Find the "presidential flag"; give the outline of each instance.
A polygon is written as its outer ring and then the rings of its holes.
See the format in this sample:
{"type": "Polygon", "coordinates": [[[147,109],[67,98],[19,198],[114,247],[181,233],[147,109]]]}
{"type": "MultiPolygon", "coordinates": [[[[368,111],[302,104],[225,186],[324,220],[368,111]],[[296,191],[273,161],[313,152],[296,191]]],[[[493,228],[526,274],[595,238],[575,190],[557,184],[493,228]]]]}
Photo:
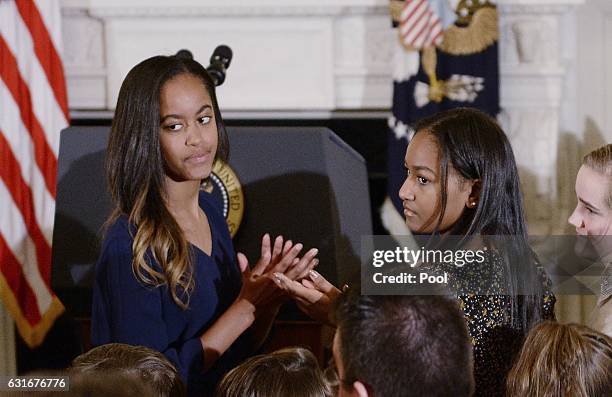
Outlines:
{"type": "Polygon", "coordinates": [[[58,147],[60,131],[68,125],[69,115],[65,79],[60,55],[62,42],[60,4],[59,0],[0,0],[0,295],[5,306],[14,319],[21,336],[31,348],[41,344],[54,321],[65,309],[50,288],[52,235],[55,207],[58,147]]]}
{"type": "Polygon", "coordinates": [[[493,116],[499,112],[498,19],[495,3],[487,0],[408,0],[404,1],[390,0],[391,15],[398,32],[393,74],[394,82],[392,114],[389,120],[387,169],[388,173],[387,198],[381,210],[382,223],[392,235],[405,235],[410,233],[405,225],[401,201],[397,194],[405,179],[404,158],[407,146],[414,133],[410,126],[420,119],[440,111],[458,107],[475,107],[493,116]]]}

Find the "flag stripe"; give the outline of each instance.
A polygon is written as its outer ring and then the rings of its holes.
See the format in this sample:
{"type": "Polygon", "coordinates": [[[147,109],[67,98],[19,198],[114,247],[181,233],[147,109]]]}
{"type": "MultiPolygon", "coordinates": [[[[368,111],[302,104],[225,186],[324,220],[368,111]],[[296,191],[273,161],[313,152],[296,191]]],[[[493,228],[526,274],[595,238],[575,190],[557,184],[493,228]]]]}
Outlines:
{"type": "Polygon", "coordinates": [[[45,0],[34,0],[35,7],[38,9],[44,24],[48,31],[52,42],[59,55],[63,52],[62,38],[61,11],[53,1],[45,0]]]}
{"type": "Polygon", "coordinates": [[[428,9],[423,7],[423,12],[411,20],[412,24],[408,25],[409,27],[406,32],[403,36],[407,41],[412,42],[416,33],[427,23],[427,15],[428,9]]]}
{"type": "Polygon", "coordinates": [[[412,0],[406,0],[405,5],[400,16],[400,23],[404,23],[411,18],[415,11],[415,9],[423,5],[423,3],[427,0],[420,0],[416,1],[412,0]]]}
{"type": "Polygon", "coordinates": [[[0,0],[0,297],[13,317],[20,335],[31,349],[40,345],[57,317],[63,312],[64,308],[50,288],[52,255],[51,249],[56,190],[58,152],[60,131],[68,125],[69,117],[64,73],[60,58],[61,46],[61,16],[59,0],[0,0]]]}
{"type": "Polygon", "coordinates": [[[431,11],[429,11],[421,18],[420,25],[417,30],[413,31],[410,41],[414,42],[417,47],[423,46],[427,35],[427,30],[430,25],[431,15],[431,11]]]}
{"type": "Polygon", "coordinates": [[[12,1],[5,6],[0,3],[0,8],[4,9],[2,14],[11,16],[11,18],[3,18],[0,24],[0,32],[4,37],[10,52],[14,55],[20,75],[27,84],[31,94],[32,108],[37,119],[45,122],[40,124],[56,157],[58,153],[59,131],[66,126],[68,121],[56,100],[53,90],[38,59],[30,32],[22,19],[16,6],[12,1]]]}
{"type": "MultiPolygon", "coordinates": [[[[43,313],[47,311],[52,301],[52,294],[41,273],[41,261],[37,256],[38,254],[35,242],[28,233],[28,231],[21,215],[4,183],[0,183],[0,202],[4,203],[0,211],[0,232],[19,263],[25,278],[32,289],[36,298],[37,305],[39,313],[43,313]]],[[[43,258],[47,260],[50,265],[50,258],[43,258]]]]}
{"type": "MultiPolygon", "coordinates": [[[[22,178],[32,189],[34,203],[38,203],[35,207],[35,217],[43,232],[45,239],[50,246],[52,242],[52,234],[54,218],[55,203],[54,199],[46,188],[43,176],[38,168],[33,161],[34,153],[32,142],[28,133],[20,118],[16,117],[0,117],[0,131],[15,131],[11,134],[4,133],[4,136],[13,155],[17,158],[22,178]]],[[[10,115],[19,115],[19,109],[7,89],[1,78],[0,81],[0,109],[10,115]]]]}
{"type": "Polygon", "coordinates": [[[436,45],[441,43],[442,42],[444,33],[440,23],[440,26],[438,31],[435,35],[433,41],[434,41],[436,45]]]}
{"type": "Polygon", "coordinates": [[[408,34],[411,29],[412,29],[414,25],[420,21],[422,16],[426,13],[429,8],[427,3],[423,2],[419,6],[419,7],[414,9],[410,14],[406,20],[402,22],[402,24],[400,27],[400,31],[404,35],[408,34]]]}
{"type": "Polygon", "coordinates": [[[21,265],[15,257],[1,234],[0,235],[0,269],[12,293],[21,305],[21,312],[30,325],[35,325],[41,318],[36,299],[31,287],[26,280],[22,271],[21,265]]]}
{"type": "Polygon", "coordinates": [[[3,61],[0,65],[0,76],[17,104],[19,105],[21,118],[32,138],[34,146],[35,160],[43,174],[47,188],[54,198],[56,194],[55,180],[57,173],[57,159],[47,141],[40,124],[33,112],[30,91],[19,73],[16,61],[9,49],[3,37],[0,35],[0,54],[3,61]]]}
{"type": "Polygon", "coordinates": [[[436,22],[430,22],[435,18],[433,15],[433,11],[429,11],[426,16],[424,25],[415,37],[414,41],[417,42],[417,46],[423,46],[427,43],[431,43],[430,33],[432,29],[436,22]]]}
{"type": "Polygon", "coordinates": [[[38,59],[41,64],[55,95],[55,97],[64,114],[66,120],[69,120],[68,106],[65,80],[61,61],[58,53],[45,26],[39,11],[31,0],[16,0],[17,7],[22,18],[29,30],[33,39],[35,51],[38,59]]]}
{"type": "Polygon", "coordinates": [[[51,254],[51,247],[46,241],[35,218],[34,206],[31,189],[22,178],[17,159],[13,155],[2,131],[0,131],[0,153],[3,160],[3,167],[0,168],[0,177],[3,181],[22,218],[21,219],[34,243],[36,250],[36,256],[40,265],[40,272],[46,277],[50,276],[51,254]]]}
{"type": "Polygon", "coordinates": [[[419,49],[437,44],[441,41],[442,25],[439,17],[428,2],[424,0],[417,1],[407,0],[402,11],[400,23],[399,27],[400,39],[403,44],[414,49],[419,49]]]}

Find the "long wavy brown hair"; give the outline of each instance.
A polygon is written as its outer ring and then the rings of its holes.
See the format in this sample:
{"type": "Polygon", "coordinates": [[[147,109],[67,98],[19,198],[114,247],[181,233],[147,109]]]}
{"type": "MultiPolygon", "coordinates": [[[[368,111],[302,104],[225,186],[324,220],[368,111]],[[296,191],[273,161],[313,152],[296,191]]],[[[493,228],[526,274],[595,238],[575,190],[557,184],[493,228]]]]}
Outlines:
{"type": "Polygon", "coordinates": [[[535,326],[529,333],[519,356],[507,378],[507,396],[560,397],[605,397],[612,389],[612,339],[605,335],[580,324],[564,324],[548,321],[535,326]]]}
{"type": "Polygon", "coordinates": [[[108,145],[105,165],[108,184],[115,208],[105,225],[111,225],[120,215],[127,215],[133,240],[132,248],[133,256],[132,269],[135,276],[143,284],[157,287],[166,284],[173,300],[182,309],[188,308],[190,294],[194,286],[191,249],[181,229],[165,204],[164,161],[160,147],[160,92],[165,83],[179,75],[188,74],[200,79],[211,98],[218,134],[218,145],[215,160],[226,160],[229,153],[228,139],[216,98],[214,84],[204,67],[193,59],[176,56],[156,56],[145,60],[132,68],[124,80],[120,90],[108,145]]]}

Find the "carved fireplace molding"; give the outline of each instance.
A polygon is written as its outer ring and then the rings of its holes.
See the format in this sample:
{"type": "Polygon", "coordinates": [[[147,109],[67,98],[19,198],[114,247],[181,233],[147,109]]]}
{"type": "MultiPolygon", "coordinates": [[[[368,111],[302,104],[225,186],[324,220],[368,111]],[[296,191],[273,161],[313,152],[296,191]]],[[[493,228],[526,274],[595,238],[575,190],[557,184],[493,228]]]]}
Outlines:
{"type": "MultiPolygon", "coordinates": [[[[234,50],[235,56],[226,85],[219,89],[224,109],[234,111],[368,109],[388,109],[390,105],[393,53],[397,44],[396,34],[390,27],[387,0],[178,0],[171,3],[159,0],[64,0],[63,5],[65,54],[71,109],[113,109],[120,83],[131,66],[148,56],[159,53],[172,53],[181,48],[189,48],[203,64],[218,43],[228,43],[234,50]]],[[[559,58],[560,21],[570,8],[583,0],[498,0],[500,14],[501,48],[502,104],[523,107],[537,105],[558,106],[564,71],[559,58]]]]}
{"type": "MultiPolygon", "coordinates": [[[[158,53],[171,54],[182,48],[189,48],[201,63],[206,64],[215,46],[222,43],[227,44],[235,51],[225,84],[219,88],[220,103],[225,112],[235,114],[256,114],[260,117],[297,114],[304,117],[346,110],[388,110],[391,106],[393,61],[398,44],[396,33],[391,27],[387,0],[175,0],[63,0],[64,52],[71,110],[103,111],[102,115],[111,116],[122,79],[130,68],[141,60],[158,53]]],[[[557,150],[559,130],[559,110],[564,99],[567,75],[564,58],[576,55],[561,52],[562,41],[576,32],[575,9],[584,0],[498,0],[500,27],[501,121],[511,138],[525,182],[525,194],[528,205],[528,218],[531,224],[540,224],[542,233],[552,229],[551,222],[557,215],[557,150]]]]}

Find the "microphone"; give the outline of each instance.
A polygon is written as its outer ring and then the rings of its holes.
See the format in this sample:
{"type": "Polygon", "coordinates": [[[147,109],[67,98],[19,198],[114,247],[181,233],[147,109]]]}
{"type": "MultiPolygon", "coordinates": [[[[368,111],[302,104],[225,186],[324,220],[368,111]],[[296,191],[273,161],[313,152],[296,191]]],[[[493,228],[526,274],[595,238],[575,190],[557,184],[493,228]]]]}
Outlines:
{"type": "MultiPolygon", "coordinates": [[[[210,59],[210,64],[206,69],[211,78],[216,86],[220,86],[224,81],[226,76],[226,72],[231,62],[233,54],[231,49],[225,45],[218,45],[215,49],[210,59]]],[[[192,52],[186,49],[180,49],[175,55],[175,57],[185,59],[194,59],[192,52]]]]}
{"type": "Polygon", "coordinates": [[[220,86],[224,81],[226,76],[226,72],[231,62],[233,56],[232,51],[228,46],[224,45],[218,45],[215,49],[210,59],[210,65],[206,68],[215,85],[216,86],[220,86]]]}

